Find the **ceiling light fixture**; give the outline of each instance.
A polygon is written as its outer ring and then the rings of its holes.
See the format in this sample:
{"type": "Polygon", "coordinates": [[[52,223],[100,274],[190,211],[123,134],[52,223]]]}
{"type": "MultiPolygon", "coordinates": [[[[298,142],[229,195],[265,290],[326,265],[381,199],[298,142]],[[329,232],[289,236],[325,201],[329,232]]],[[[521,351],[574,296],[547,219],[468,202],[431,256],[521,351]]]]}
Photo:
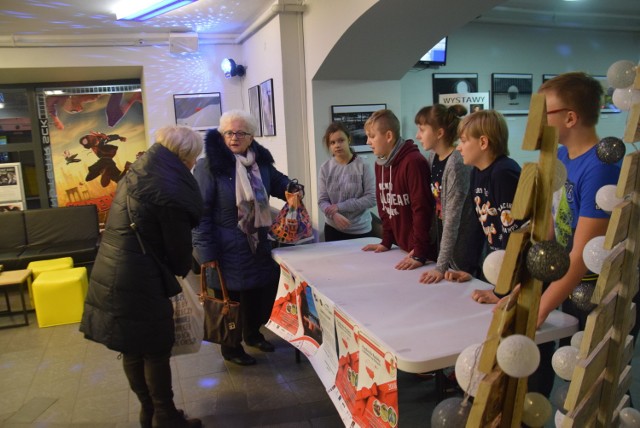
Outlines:
{"type": "Polygon", "coordinates": [[[245,75],[245,67],[236,63],[233,59],[229,58],[224,58],[221,64],[221,68],[226,78],[237,76],[241,77],[245,75]]]}
{"type": "Polygon", "coordinates": [[[128,0],[117,5],[115,13],[118,20],[144,21],[154,17],[168,12],[186,5],[198,1],[196,0],[140,0],[136,1],[128,0]]]}

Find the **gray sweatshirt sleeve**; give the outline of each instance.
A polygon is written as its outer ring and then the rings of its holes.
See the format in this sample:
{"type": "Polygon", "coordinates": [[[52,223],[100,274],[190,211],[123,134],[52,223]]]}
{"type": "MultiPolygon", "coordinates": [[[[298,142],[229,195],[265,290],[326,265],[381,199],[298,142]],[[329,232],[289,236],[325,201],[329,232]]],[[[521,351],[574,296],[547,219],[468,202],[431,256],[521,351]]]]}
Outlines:
{"type": "Polygon", "coordinates": [[[445,272],[448,268],[453,267],[454,250],[457,240],[460,227],[460,222],[465,200],[468,196],[470,181],[470,174],[471,168],[464,165],[460,156],[454,155],[449,161],[445,168],[445,172],[446,182],[442,196],[443,200],[443,230],[437,262],[436,269],[441,272],[445,272]]]}
{"type": "Polygon", "coordinates": [[[375,177],[372,169],[370,165],[366,164],[359,158],[349,165],[354,169],[356,169],[356,173],[361,176],[362,184],[362,192],[359,196],[340,201],[338,204],[338,210],[340,213],[361,212],[373,207],[376,205],[375,184],[375,177]]]}

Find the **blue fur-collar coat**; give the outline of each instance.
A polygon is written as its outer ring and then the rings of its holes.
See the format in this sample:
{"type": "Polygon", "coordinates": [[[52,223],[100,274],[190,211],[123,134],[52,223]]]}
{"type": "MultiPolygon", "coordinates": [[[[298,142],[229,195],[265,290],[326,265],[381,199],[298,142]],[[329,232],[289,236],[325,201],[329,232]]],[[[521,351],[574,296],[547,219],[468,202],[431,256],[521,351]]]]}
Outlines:
{"type": "MultiPolygon", "coordinates": [[[[235,193],[236,179],[236,157],[226,145],[222,136],[217,130],[210,130],[205,138],[205,149],[206,157],[198,161],[194,170],[194,175],[199,185],[204,204],[204,212],[200,223],[193,231],[193,243],[197,260],[201,263],[218,260],[228,290],[241,291],[259,288],[265,286],[267,282],[276,281],[279,275],[279,267],[271,257],[271,243],[268,239],[268,227],[259,228],[259,242],[255,254],[251,251],[247,237],[238,227],[238,216],[235,193]]],[[[249,147],[254,150],[262,181],[269,195],[285,200],[285,191],[290,180],[273,166],[274,160],[270,152],[254,140],[249,147]]]]}

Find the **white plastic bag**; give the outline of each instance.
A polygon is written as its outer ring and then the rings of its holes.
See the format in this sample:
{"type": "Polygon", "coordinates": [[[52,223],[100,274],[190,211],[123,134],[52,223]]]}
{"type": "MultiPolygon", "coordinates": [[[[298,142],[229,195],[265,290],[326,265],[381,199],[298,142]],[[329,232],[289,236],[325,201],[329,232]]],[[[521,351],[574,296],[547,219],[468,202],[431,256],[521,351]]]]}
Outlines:
{"type": "Polygon", "coordinates": [[[172,349],[172,356],[196,353],[200,350],[202,339],[204,335],[204,309],[198,297],[186,279],[176,277],[182,288],[183,292],[171,298],[174,310],[175,342],[172,349]]]}

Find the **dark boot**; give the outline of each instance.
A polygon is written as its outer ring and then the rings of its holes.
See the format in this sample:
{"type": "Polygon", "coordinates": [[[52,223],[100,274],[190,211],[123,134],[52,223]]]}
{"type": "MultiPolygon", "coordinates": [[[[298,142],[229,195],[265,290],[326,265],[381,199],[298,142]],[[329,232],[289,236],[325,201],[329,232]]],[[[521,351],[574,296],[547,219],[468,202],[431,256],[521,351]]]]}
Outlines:
{"type": "Polygon", "coordinates": [[[154,409],[150,393],[146,383],[143,357],[139,355],[135,355],[123,354],[123,367],[131,389],[136,395],[141,405],[139,421],[142,428],[151,428],[154,409]]]}
{"type": "Polygon", "coordinates": [[[162,354],[150,355],[145,356],[145,376],[152,400],[154,409],[152,424],[152,428],[197,428],[202,426],[200,419],[186,419],[183,413],[176,408],[173,401],[173,396],[170,363],[170,352],[162,354]]]}

